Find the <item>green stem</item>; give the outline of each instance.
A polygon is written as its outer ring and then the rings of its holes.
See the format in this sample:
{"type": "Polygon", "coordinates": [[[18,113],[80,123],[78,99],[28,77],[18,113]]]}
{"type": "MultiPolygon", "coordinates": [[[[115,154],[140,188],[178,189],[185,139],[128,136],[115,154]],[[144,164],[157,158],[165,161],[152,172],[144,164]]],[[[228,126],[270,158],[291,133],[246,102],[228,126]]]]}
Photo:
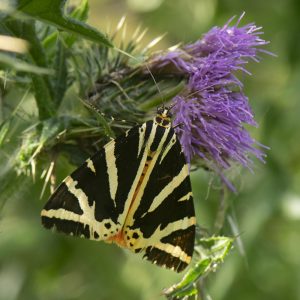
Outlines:
{"type": "MultiPolygon", "coordinates": [[[[39,119],[42,120],[52,117],[55,113],[55,107],[53,98],[54,96],[54,92],[49,79],[49,75],[43,75],[31,74],[34,90],[35,98],[39,113],[39,119]]],[[[48,66],[45,53],[35,31],[35,23],[32,21],[23,24],[23,36],[30,44],[29,55],[32,61],[38,66],[48,68],[48,66]]]]}

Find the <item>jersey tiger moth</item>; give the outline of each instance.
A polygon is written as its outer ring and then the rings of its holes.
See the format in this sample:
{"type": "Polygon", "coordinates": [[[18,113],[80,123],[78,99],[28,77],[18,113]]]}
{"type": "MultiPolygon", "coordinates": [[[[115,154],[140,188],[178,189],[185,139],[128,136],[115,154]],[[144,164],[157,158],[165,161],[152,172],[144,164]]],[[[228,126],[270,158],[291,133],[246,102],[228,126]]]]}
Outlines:
{"type": "Polygon", "coordinates": [[[171,115],[170,108],[162,107],[157,110],[157,114],[155,118],[131,129],[121,136],[111,141],[64,180],[52,195],[41,212],[42,224],[49,229],[54,228],[58,231],[71,235],[83,237],[92,240],[115,243],[136,253],[142,253],[143,257],[158,265],[180,272],[190,263],[193,254],[195,234],[195,217],[189,172],[181,146],[171,125],[171,115]]]}

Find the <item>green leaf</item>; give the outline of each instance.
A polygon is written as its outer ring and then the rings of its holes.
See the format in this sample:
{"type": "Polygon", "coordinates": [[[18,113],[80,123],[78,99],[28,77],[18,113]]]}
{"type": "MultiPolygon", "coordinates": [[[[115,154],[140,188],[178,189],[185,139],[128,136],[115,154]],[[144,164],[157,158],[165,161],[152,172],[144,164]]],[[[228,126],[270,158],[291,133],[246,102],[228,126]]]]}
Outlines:
{"type": "Polygon", "coordinates": [[[15,70],[20,71],[37,74],[40,75],[52,75],[54,74],[54,70],[36,66],[25,62],[10,55],[4,53],[0,53],[0,63],[15,70]]]}
{"type": "Polygon", "coordinates": [[[69,32],[73,34],[79,35],[94,42],[102,44],[107,47],[113,47],[112,43],[109,40],[104,34],[92,27],[84,23],[71,18],[65,16],[63,10],[66,0],[19,0],[18,2],[17,9],[22,12],[32,17],[40,20],[56,27],[61,30],[69,32]]]}
{"type": "Polygon", "coordinates": [[[1,124],[0,125],[0,147],[1,147],[5,140],[5,138],[8,132],[10,126],[10,122],[9,121],[5,121],[1,124]]]}
{"type": "MultiPolygon", "coordinates": [[[[10,24],[10,28],[12,32],[17,32],[17,35],[21,33],[23,38],[27,40],[30,44],[28,55],[30,60],[34,62],[37,66],[42,67],[48,68],[49,66],[47,55],[42,46],[37,34],[34,21],[30,20],[29,22],[19,22],[15,20],[10,24]]],[[[50,80],[50,76],[43,75],[43,76],[38,75],[34,74],[31,74],[32,82],[34,89],[35,100],[38,108],[39,113],[39,117],[41,120],[46,119],[54,115],[55,113],[54,91],[50,80]]]]}
{"type": "Polygon", "coordinates": [[[196,251],[200,257],[207,257],[211,258],[212,262],[212,264],[218,264],[222,262],[229,252],[232,247],[232,246],[234,239],[230,237],[220,236],[215,237],[205,238],[200,239],[195,248],[196,251]]]}
{"type": "MultiPolygon", "coordinates": [[[[34,20],[27,20],[25,21],[14,18],[10,18],[6,21],[5,25],[8,31],[13,35],[27,40],[30,45],[26,59],[40,68],[51,69],[48,61],[47,53],[45,53],[37,34],[34,20]]],[[[49,74],[37,74],[31,71],[32,83],[34,88],[33,91],[35,96],[35,100],[38,108],[39,114],[39,119],[46,119],[54,115],[55,109],[53,97],[54,93],[53,88],[50,81],[50,76],[46,75],[53,75],[54,71],[49,74]]]]}
{"type": "Polygon", "coordinates": [[[199,260],[195,265],[193,268],[189,269],[180,282],[163,291],[164,294],[169,298],[180,298],[186,296],[190,294],[191,289],[193,289],[193,285],[199,277],[206,273],[210,266],[211,262],[212,262],[210,258],[204,258],[206,259],[199,260]]]}
{"type": "Polygon", "coordinates": [[[67,65],[67,60],[66,49],[61,41],[59,41],[61,40],[57,41],[57,48],[55,60],[55,72],[56,70],[54,81],[53,79],[54,91],[54,101],[56,105],[56,107],[58,107],[62,100],[67,89],[67,80],[68,76],[67,65]]]}
{"type": "Polygon", "coordinates": [[[89,9],[88,0],[82,0],[80,4],[76,6],[74,10],[70,13],[70,17],[80,21],[87,21],[89,9]]]}
{"type": "Polygon", "coordinates": [[[190,299],[190,297],[195,296],[194,299],[198,299],[197,294],[198,296],[198,291],[195,285],[195,284],[188,286],[187,288],[183,290],[179,290],[174,294],[168,296],[168,299],[190,299]]]}
{"type": "Polygon", "coordinates": [[[216,270],[217,266],[221,263],[229,252],[232,246],[233,239],[228,237],[213,237],[209,238],[202,238],[197,244],[195,248],[195,254],[201,257],[196,264],[190,269],[189,269],[180,282],[174,285],[167,289],[163,292],[168,298],[173,299],[180,299],[189,296],[194,295],[195,289],[195,283],[201,278],[207,276],[208,273],[216,270]]]}
{"type": "MultiPolygon", "coordinates": [[[[88,16],[89,7],[88,2],[88,0],[82,0],[80,4],[70,13],[70,17],[80,21],[86,21],[88,16]]],[[[54,32],[46,37],[43,41],[43,45],[46,49],[51,48],[51,47],[55,49],[59,34],[59,32],[58,31],[54,31],[54,32]]],[[[70,48],[73,45],[76,40],[76,35],[65,34],[60,36],[64,39],[64,44],[70,48]]]]}

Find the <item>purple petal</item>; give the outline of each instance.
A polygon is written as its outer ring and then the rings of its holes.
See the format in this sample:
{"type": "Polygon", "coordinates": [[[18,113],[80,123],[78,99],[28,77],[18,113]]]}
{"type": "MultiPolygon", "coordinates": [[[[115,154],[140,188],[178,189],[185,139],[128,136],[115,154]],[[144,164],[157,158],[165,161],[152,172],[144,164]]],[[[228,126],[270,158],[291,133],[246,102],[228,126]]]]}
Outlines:
{"type": "Polygon", "coordinates": [[[175,116],[174,125],[180,124],[176,129],[186,157],[189,164],[195,155],[207,162],[211,162],[225,183],[232,189],[232,187],[222,174],[222,170],[229,168],[234,161],[250,169],[253,163],[249,157],[250,153],[262,161],[265,155],[260,148],[264,148],[250,136],[244,125],[257,126],[246,96],[243,91],[243,84],[236,76],[237,71],[247,74],[251,74],[244,68],[249,61],[259,61],[258,52],[269,53],[259,47],[269,44],[259,36],[262,34],[261,28],[251,24],[239,27],[243,14],[234,25],[230,27],[231,19],[222,27],[214,27],[200,40],[164,55],[156,56],[152,61],[153,67],[159,70],[173,66],[176,71],[186,76],[187,82],[185,92],[173,99],[174,105],[173,111],[175,116]]]}

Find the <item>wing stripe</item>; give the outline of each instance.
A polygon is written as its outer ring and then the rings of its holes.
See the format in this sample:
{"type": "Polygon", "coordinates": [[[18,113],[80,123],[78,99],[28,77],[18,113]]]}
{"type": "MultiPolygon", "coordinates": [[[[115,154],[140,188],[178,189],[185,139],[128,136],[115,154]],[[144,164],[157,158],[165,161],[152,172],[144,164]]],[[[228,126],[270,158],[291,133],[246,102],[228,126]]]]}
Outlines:
{"type": "Polygon", "coordinates": [[[152,204],[151,205],[148,210],[143,216],[148,213],[153,211],[170,195],[174,190],[176,188],[181,184],[188,175],[187,171],[187,167],[188,166],[184,165],[179,174],[172,179],[160,192],[153,200],[152,204]]]}
{"type": "MultiPolygon", "coordinates": [[[[78,222],[79,221],[68,220],[57,218],[51,218],[42,214],[42,222],[45,227],[49,229],[53,228],[55,225],[55,227],[57,231],[66,233],[70,235],[74,235],[87,238],[88,239],[96,239],[91,235],[91,231],[89,226],[78,222]]],[[[44,209],[42,212],[43,213],[44,209]]]]}
{"type": "Polygon", "coordinates": [[[136,241],[134,245],[134,249],[140,248],[144,248],[146,246],[155,246],[156,243],[159,243],[165,238],[174,232],[174,231],[183,230],[195,225],[196,220],[195,217],[185,217],[185,218],[168,223],[167,227],[161,228],[159,225],[155,230],[149,237],[141,236],[136,241]]]}
{"type": "MultiPolygon", "coordinates": [[[[145,147],[137,172],[131,187],[126,200],[125,203],[124,211],[128,212],[129,208],[129,207],[138,205],[136,199],[133,199],[138,184],[146,161],[147,159],[147,154],[149,150],[149,145],[154,139],[156,130],[156,126],[152,123],[145,123],[150,125],[146,128],[151,131],[150,132],[147,144],[145,147]]],[[[121,220],[124,221],[126,220],[121,220]]]]}
{"type": "Polygon", "coordinates": [[[192,199],[190,199],[194,196],[193,195],[191,191],[189,192],[178,200],[177,199],[178,202],[191,200],[192,202],[192,199]]]}
{"type": "Polygon", "coordinates": [[[152,141],[151,139],[150,150],[151,152],[155,152],[159,154],[162,149],[162,145],[163,145],[166,139],[167,134],[170,132],[170,128],[164,128],[160,126],[159,126],[155,123],[153,123],[154,133],[154,137],[152,141]]]}
{"type": "Polygon", "coordinates": [[[148,247],[145,252],[144,258],[148,259],[149,260],[158,265],[169,268],[178,272],[180,272],[184,269],[185,269],[188,264],[184,262],[178,258],[173,256],[169,254],[164,251],[154,247],[148,247]]]}
{"type": "Polygon", "coordinates": [[[163,154],[161,156],[160,162],[158,163],[162,164],[161,163],[164,159],[173,146],[176,144],[176,134],[174,133],[169,142],[167,145],[167,146],[164,150],[163,154]]]}
{"type": "Polygon", "coordinates": [[[92,206],[89,206],[88,202],[88,198],[82,189],[76,188],[76,186],[78,182],[74,180],[73,180],[71,176],[68,176],[64,181],[70,193],[72,193],[78,200],[80,207],[82,210],[85,217],[92,220],[95,220],[95,203],[94,201],[92,206]]]}
{"type": "Polygon", "coordinates": [[[149,153],[149,147],[151,152],[154,147],[160,149],[164,143],[168,135],[169,131],[164,129],[163,136],[158,140],[157,130],[161,128],[154,123],[153,124],[150,136],[148,141],[147,146],[144,151],[143,157],[136,177],[135,179],[136,183],[131,190],[127,199],[127,203],[129,199],[132,199],[130,210],[128,214],[125,222],[127,226],[131,226],[133,224],[134,220],[132,217],[138,208],[140,204],[141,199],[143,196],[145,188],[147,185],[149,178],[158,158],[160,151],[155,151],[150,164],[148,167],[145,175],[144,173],[144,178],[140,185],[134,200],[133,197],[135,190],[136,192],[136,187],[139,180],[142,172],[144,168],[145,162],[149,153]],[[156,145],[158,141],[160,144],[156,145]]]}
{"type": "Polygon", "coordinates": [[[77,214],[70,211],[68,211],[62,208],[58,209],[54,209],[46,210],[44,208],[41,212],[41,216],[50,218],[54,218],[62,220],[66,220],[70,221],[79,222],[83,224],[88,224],[85,221],[91,222],[88,220],[87,221],[84,215],[81,215],[83,216],[77,214]]]}
{"type": "Polygon", "coordinates": [[[109,185],[110,195],[115,207],[117,207],[115,197],[116,199],[116,194],[118,186],[118,171],[116,166],[115,147],[115,141],[110,142],[110,147],[105,147],[105,157],[107,164],[107,172],[109,185]]]}
{"type": "Polygon", "coordinates": [[[191,260],[191,256],[188,256],[179,246],[175,246],[167,243],[156,243],[154,247],[167,253],[172,255],[174,257],[178,258],[182,261],[188,264],[189,264],[191,260]]]}
{"type": "Polygon", "coordinates": [[[179,271],[183,270],[190,262],[192,257],[195,237],[195,218],[189,174],[182,149],[170,121],[166,126],[156,117],[153,121],[149,121],[139,126],[135,126],[120,137],[108,143],[104,147],[66,178],[51,197],[41,212],[43,225],[47,228],[53,228],[71,235],[83,236],[92,240],[103,240],[107,242],[113,242],[134,252],[143,252],[145,258],[157,264],[179,271]]]}
{"type": "MultiPolygon", "coordinates": [[[[144,238],[153,238],[155,241],[155,232],[158,228],[163,229],[171,223],[176,221],[187,220],[183,222],[188,222],[188,219],[184,219],[195,216],[194,212],[192,198],[188,201],[182,201],[178,202],[175,197],[178,196],[179,198],[184,195],[183,192],[186,192],[183,185],[187,182],[187,178],[179,187],[175,189],[173,193],[166,198],[153,212],[147,214],[143,217],[138,216],[134,216],[135,221],[131,228],[134,229],[140,229],[143,234],[144,238]]],[[[185,225],[183,224],[184,227],[186,227],[190,224],[185,225]]]]}
{"type": "Polygon", "coordinates": [[[62,208],[68,211],[71,211],[79,215],[80,215],[84,214],[78,202],[78,200],[73,194],[69,192],[67,187],[65,183],[63,182],[58,189],[54,192],[49,200],[46,204],[44,208],[45,210],[62,208]]]}
{"type": "Polygon", "coordinates": [[[92,172],[96,174],[96,170],[92,160],[89,158],[86,160],[87,166],[92,172]]]}
{"type": "MultiPolygon", "coordinates": [[[[50,219],[54,219],[52,226],[58,224],[60,219],[62,221],[61,225],[63,225],[63,221],[70,221],[74,222],[74,225],[78,224],[83,226],[84,228],[88,227],[90,231],[90,237],[84,236],[90,239],[94,234],[96,232],[98,236],[97,240],[98,239],[104,240],[108,239],[119,231],[120,227],[112,222],[111,219],[105,219],[100,222],[94,219],[92,220],[86,215],[78,215],[75,213],[66,210],[62,208],[59,209],[52,209],[48,210],[42,209],[41,215],[45,220],[50,219]],[[107,226],[109,223],[109,227],[107,226]]],[[[48,225],[45,221],[44,224],[48,225]]],[[[76,226],[75,226],[75,230],[76,231],[76,226]]]]}
{"type": "Polygon", "coordinates": [[[145,139],[146,127],[146,123],[144,123],[139,129],[139,140],[138,149],[138,153],[137,153],[139,157],[143,144],[144,146],[145,139]]]}
{"type": "Polygon", "coordinates": [[[155,236],[157,240],[159,240],[177,230],[183,229],[187,229],[189,227],[196,224],[196,220],[194,216],[192,217],[186,217],[182,219],[170,223],[165,227],[166,228],[160,229],[160,227],[157,228],[153,235],[155,236]]]}

